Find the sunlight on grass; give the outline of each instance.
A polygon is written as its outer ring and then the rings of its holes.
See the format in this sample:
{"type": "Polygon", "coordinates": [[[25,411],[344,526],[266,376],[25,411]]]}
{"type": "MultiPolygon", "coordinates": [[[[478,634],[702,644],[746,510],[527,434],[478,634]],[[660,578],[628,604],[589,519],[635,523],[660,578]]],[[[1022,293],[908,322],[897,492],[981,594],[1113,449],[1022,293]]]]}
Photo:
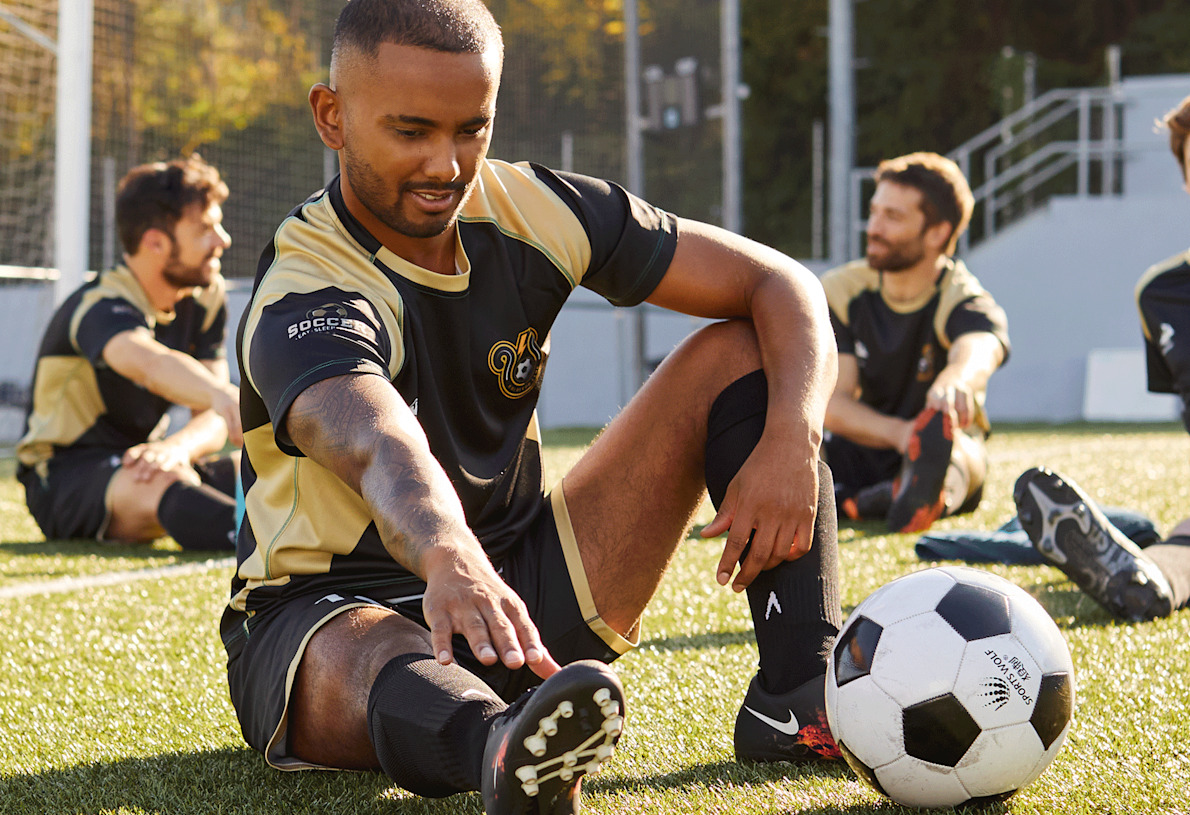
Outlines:
{"type": "MultiPolygon", "coordinates": [[[[412,797],[373,773],[278,773],[244,745],[228,699],[217,622],[227,591],[230,568],[142,582],[0,602],[0,811],[7,813],[385,813],[481,813],[476,794],[433,801],[412,797]]],[[[616,756],[599,775],[585,781],[584,812],[623,815],[642,813],[902,813],[840,766],[816,769],[734,763],[731,739],[734,719],[757,659],[746,598],[716,585],[712,576],[722,540],[684,542],[644,621],[641,648],[615,663],[628,691],[629,725],[616,756]]],[[[1055,763],[1038,781],[1005,804],[978,811],[1022,813],[1186,812],[1185,790],[1190,787],[1190,670],[1190,611],[1144,625],[1120,625],[1050,567],[989,566],[1036,596],[1061,626],[1071,646],[1079,682],[1074,726],[1055,763]]],[[[1145,512],[1163,532],[1190,510],[1187,487],[1190,441],[1179,427],[999,427],[991,442],[992,470],[982,506],[973,515],[941,521],[939,529],[996,528],[1013,514],[1011,487],[1018,473],[1037,463],[1059,468],[1104,502],[1145,512]]],[[[44,542],[24,511],[20,487],[10,478],[0,480],[0,586],[189,560],[167,540],[150,547],[104,547],[84,542],[44,542]]],[[[853,524],[839,530],[845,611],[897,575],[929,566],[914,555],[915,536],[887,534],[878,524],[853,524]]],[[[548,482],[552,484],[578,457],[594,431],[577,429],[546,433],[548,482]]]]}

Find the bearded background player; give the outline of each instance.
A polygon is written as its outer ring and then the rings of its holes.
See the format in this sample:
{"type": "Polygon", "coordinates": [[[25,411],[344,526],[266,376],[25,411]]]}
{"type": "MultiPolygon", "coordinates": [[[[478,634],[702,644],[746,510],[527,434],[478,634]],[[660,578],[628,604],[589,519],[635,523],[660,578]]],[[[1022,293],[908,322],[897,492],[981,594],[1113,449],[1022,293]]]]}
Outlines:
{"type": "Polygon", "coordinates": [[[222,207],[229,191],[216,169],[197,156],[137,166],[122,179],[116,195],[116,226],[124,252],[124,264],[102,272],[66,298],[50,320],[39,348],[26,433],[18,444],[18,478],[25,487],[27,506],[47,538],[90,538],[138,543],[170,534],[185,550],[231,549],[234,545],[237,454],[218,456],[228,440],[240,444],[239,390],[230,381],[225,349],[227,312],[220,257],[231,241],[222,224],[222,207]],[[191,409],[191,420],[167,436],[167,411],[174,403],[191,409]]]}
{"type": "Polygon", "coordinates": [[[875,173],[876,189],[870,203],[866,257],[823,274],[839,355],[839,375],[827,409],[825,456],[833,472],[839,516],[857,520],[885,519],[892,532],[924,531],[940,517],[973,510],[979,503],[987,469],[985,439],[990,427],[983,407],[988,380],[1009,355],[1006,314],[963,263],[953,257],[959,238],[970,220],[974,200],[965,178],[953,161],[933,153],[915,153],[881,162],[875,173]]]}

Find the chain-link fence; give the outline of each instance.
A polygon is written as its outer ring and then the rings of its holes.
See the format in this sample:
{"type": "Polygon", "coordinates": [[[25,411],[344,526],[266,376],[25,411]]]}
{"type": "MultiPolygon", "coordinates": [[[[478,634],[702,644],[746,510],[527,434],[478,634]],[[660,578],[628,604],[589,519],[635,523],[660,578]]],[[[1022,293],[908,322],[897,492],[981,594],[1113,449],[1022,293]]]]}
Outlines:
{"type": "MultiPolygon", "coordinates": [[[[234,243],[223,259],[229,277],[251,276],[260,251],[285,213],[317,188],[334,166],[312,127],[306,96],[310,84],[326,78],[331,34],[342,0],[94,0],[93,70],[89,268],[108,267],[119,259],[110,205],[117,180],[133,165],[198,151],[225,174],[232,191],[224,216],[234,243]]],[[[490,0],[505,33],[507,58],[491,155],[512,160],[525,159],[625,182],[624,33],[621,4],[599,0],[490,0]]],[[[702,114],[718,100],[718,0],[661,0],[641,7],[641,63],[652,84],[642,96],[654,104],[640,112],[648,124],[644,156],[646,194],[660,204],[692,217],[718,220],[720,194],[719,123],[702,114]],[[690,78],[680,87],[674,81],[680,69],[690,78]]],[[[56,0],[1,0],[0,13],[0,264],[28,267],[52,266],[55,54],[51,50],[58,28],[56,0]]]]}

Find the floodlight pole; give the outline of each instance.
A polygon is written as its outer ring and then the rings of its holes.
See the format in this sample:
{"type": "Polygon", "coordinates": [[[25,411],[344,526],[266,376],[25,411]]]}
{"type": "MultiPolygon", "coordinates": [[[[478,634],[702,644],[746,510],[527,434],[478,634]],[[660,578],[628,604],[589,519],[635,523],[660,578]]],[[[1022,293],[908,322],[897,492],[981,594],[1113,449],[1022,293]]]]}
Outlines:
{"type": "Polygon", "coordinates": [[[853,0],[829,0],[829,142],[830,164],[829,215],[830,261],[836,265],[847,260],[850,232],[853,227],[848,221],[850,174],[855,162],[855,136],[854,43],[853,0]]]}
{"type": "Polygon", "coordinates": [[[720,33],[723,120],[722,149],[722,185],[723,227],[738,234],[742,231],[742,179],[741,114],[741,95],[740,0],[721,0],[721,26],[720,33]]]}
{"type": "Polygon", "coordinates": [[[92,110],[93,0],[59,0],[58,19],[54,208],[54,262],[60,275],[55,286],[55,303],[60,302],[82,282],[88,264],[89,246],[91,114],[92,110]]]}

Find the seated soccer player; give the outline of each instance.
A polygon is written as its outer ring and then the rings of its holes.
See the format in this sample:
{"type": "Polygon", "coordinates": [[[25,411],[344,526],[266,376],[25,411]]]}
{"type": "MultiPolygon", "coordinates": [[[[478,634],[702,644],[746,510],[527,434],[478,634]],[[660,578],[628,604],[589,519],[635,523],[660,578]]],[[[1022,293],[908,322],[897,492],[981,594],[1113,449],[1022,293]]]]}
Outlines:
{"type": "Polygon", "coordinates": [[[607,664],[639,642],[642,614],[709,488],[718,515],[702,534],[727,538],[714,578],[749,596],[760,655],[759,672],[743,687],[734,743],[740,758],[806,760],[839,756],[823,723],[825,654],[840,626],[833,490],[819,456],[824,409],[834,380],[835,352],[824,295],[813,274],[782,254],[717,228],[676,217],[601,179],[487,158],[503,57],[501,32],[481,0],[350,0],[336,24],[329,81],[310,90],[314,123],[325,145],[338,152],[342,173],[284,220],[262,258],[238,337],[243,389],[246,515],[240,531],[237,572],[221,627],[233,700],[245,738],[274,768],[378,768],[407,790],[430,797],[480,790],[488,814],[578,812],[580,780],[609,757],[626,722],[623,689],[607,664]],[[715,319],[676,348],[552,491],[545,494],[537,405],[553,320],[579,284],[622,306],[647,302],[715,319]]]}
{"type": "Polygon", "coordinates": [[[988,379],[1007,357],[1009,346],[1005,313],[953,252],[973,210],[973,196],[955,162],[933,153],[916,153],[881,162],[875,174],[877,186],[870,203],[866,257],[823,274],[839,355],[838,380],[827,409],[825,457],[833,472],[839,516],[855,520],[885,519],[891,531],[925,531],[940,517],[974,510],[980,500],[987,469],[985,439],[990,427],[983,407],[988,379]]]}
{"type": "MultiPolygon", "coordinates": [[[[1019,477],[1014,490],[1020,520],[1038,551],[1106,609],[1123,619],[1136,621],[1164,616],[1190,603],[1190,517],[1177,524],[1165,540],[1140,550],[1105,517],[1092,498],[1066,477],[1045,469],[1033,468],[1019,477]]],[[[1190,432],[1190,251],[1151,267],[1139,280],[1136,291],[1146,352],[1149,391],[1180,395],[1183,422],[1190,432]]],[[[1190,96],[1164,116],[1161,123],[1169,131],[1171,149],[1178,164],[1186,190],[1190,194],[1190,96]]]]}
{"type": "Polygon", "coordinates": [[[141,543],[169,534],[185,549],[233,549],[237,455],[217,457],[229,438],[238,445],[241,437],[237,388],[230,383],[225,348],[227,310],[219,257],[231,242],[220,223],[228,189],[215,169],[194,155],[188,159],[137,166],[120,182],[116,205],[116,224],[125,254],[123,264],[103,272],[68,296],[52,317],[39,347],[25,434],[18,444],[18,472],[30,511],[47,538],[90,538],[141,543]],[[172,404],[191,409],[190,421],[166,436],[167,413],[172,404]]]}

